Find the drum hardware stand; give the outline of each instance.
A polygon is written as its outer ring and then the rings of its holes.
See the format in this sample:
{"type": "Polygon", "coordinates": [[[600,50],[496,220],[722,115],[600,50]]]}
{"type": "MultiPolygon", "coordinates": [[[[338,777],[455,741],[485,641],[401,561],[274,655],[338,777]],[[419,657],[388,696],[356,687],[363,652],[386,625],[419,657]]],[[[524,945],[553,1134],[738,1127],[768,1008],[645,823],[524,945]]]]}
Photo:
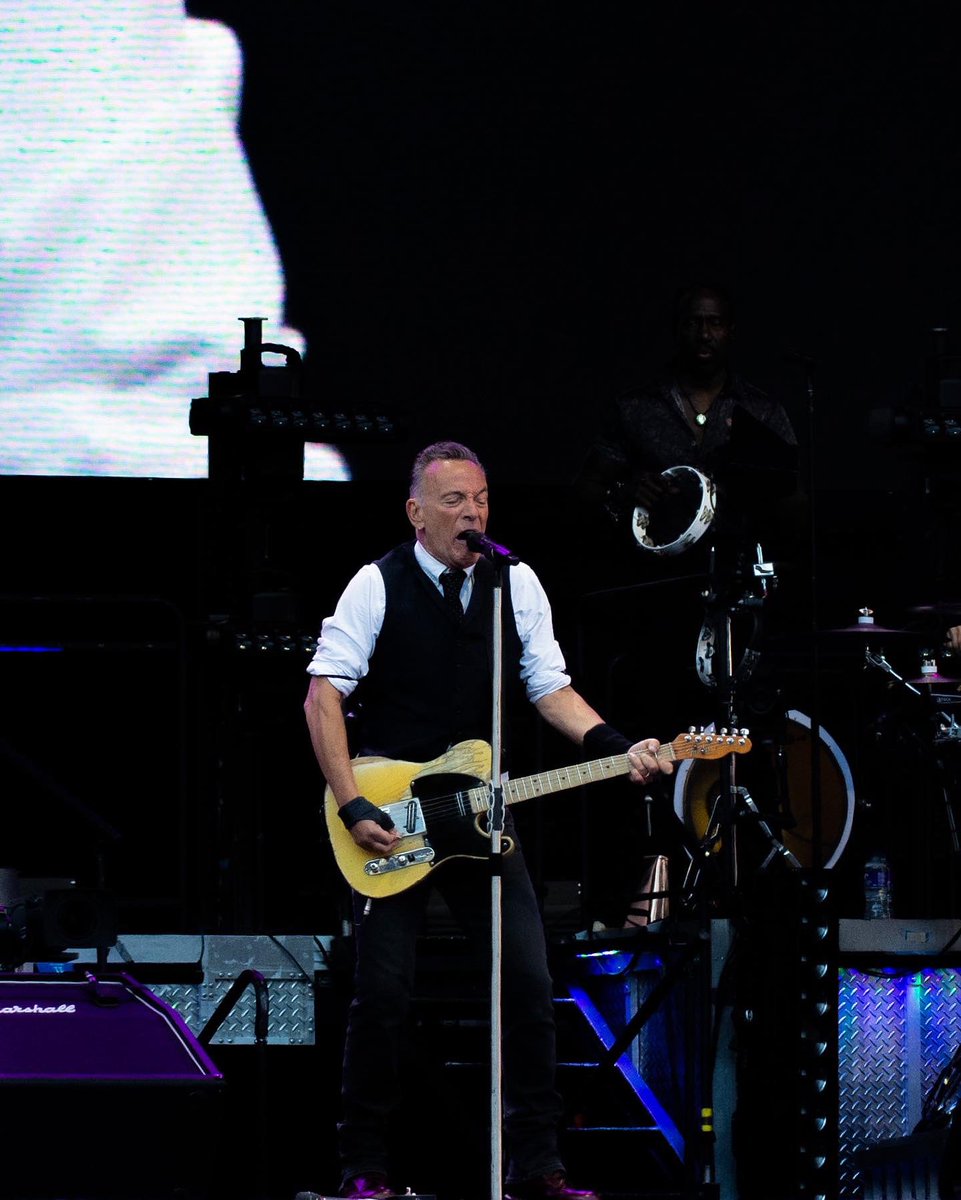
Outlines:
{"type": "MultiPolygon", "coordinates": [[[[797,858],[778,838],[761,813],[747,788],[738,784],[732,789],[736,798],[734,802],[734,819],[749,817],[754,820],[768,844],[769,852],[757,870],[763,871],[778,858],[783,858],[793,871],[802,869],[802,864],[797,858]]],[[[698,845],[681,887],[682,908],[695,893],[697,875],[720,842],[723,847],[720,819],[717,814],[721,799],[720,794],[711,814],[706,834],[698,845]]]]}
{"type": "MultiPolygon", "coordinates": [[[[882,653],[875,653],[866,647],[865,654],[865,665],[882,670],[892,678],[904,689],[923,699],[927,698],[920,689],[897,673],[882,653]]],[[[939,709],[936,714],[939,722],[934,744],[944,744],[956,740],[961,740],[961,727],[954,716],[939,709]]]]}
{"type": "Polygon", "coordinates": [[[880,669],[894,679],[898,684],[918,697],[923,697],[922,691],[905,679],[895,671],[882,652],[873,652],[869,647],[865,647],[865,666],[880,669]]]}
{"type": "MultiPolygon", "coordinates": [[[[924,701],[932,702],[933,698],[924,694],[920,689],[895,671],[882,652],[874,652],[867,646],[865,652],[865,667],[879,669],[892,678],[899,687],[924,701]]],[[[952,852],[956,855],[961,854],[961,844],[953,810],[949,786],[942,781],[950,778],[950,773],[942,757],[939,753],[936,757],[937,766],[942,779],[941,791],[944,803],[945,817],[951,843],[952,852]]],[[[954,716],[938,708],[936,713],[937,727],[933,740],[936,747],[947,745],[954,741],[961,741],[961,727],[954,716]]]]}
{"type": "MultiPolygon", "coordinates": [[[[765,559],[762,546],[758,543],[748,572],[745,553],[738,554],[729,580],[724,580],[718,564],[718,545],[711,545],[709,577],[712,582],[704,594],[706,612],[697,655],[698,675],[705,686],[717,688],[719,716],[717,724],[723,731],[737,728],[736,697],[737,686],[751,675],[760,655],[753,645],[760,628],[759,612],[776,585],[777,579],[773,564],[765,559]],[[745,610],[753,616],[753,623],[747,646],[736,668],[734,664],[732,631],[734,614],[745,610]]],[[[702,863],[719,843],[723,862],[721,889],[728,901],[737,894],[739,868],[735,826],[739,814],[746,811],[756,818],[772,848],[764,867],[777,855],[785,856],[796,868],[801,865],[776,837],[764,821],[746,788],[738,786],[733,755],[720,761],[720,790],[704,837],[697,848],[685,880],[684,895],[692,896],[700,873],[699,858],[702,863]]]]}
{"type": "Polygon", "coordinates": [[[768,843],[770,848],[767,856],[761,864],[759,870],[764,870],[778,855],[783,857],[795,871],[801,869],[801,863],[791,851],[778,839],[761,813],[746,787],[737,785],[734,790],[740,801],[736,815],[746,812],[754,819],[768,843]]]}
{"type": "Polygon", "coordinates": [[[955,717],[939,712],[939,723],[937,732],[935,736],[935,745],[949,744],[953,741],[961,741],[961,726],[959,726],[955,717]]]}

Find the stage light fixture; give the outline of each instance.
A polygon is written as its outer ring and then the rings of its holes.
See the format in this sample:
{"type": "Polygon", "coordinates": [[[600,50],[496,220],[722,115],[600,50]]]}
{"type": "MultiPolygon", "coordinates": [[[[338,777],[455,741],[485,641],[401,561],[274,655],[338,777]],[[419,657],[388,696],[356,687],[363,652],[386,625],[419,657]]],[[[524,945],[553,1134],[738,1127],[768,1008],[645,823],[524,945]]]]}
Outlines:
{"type": "Polygon", "coordinates": [[[263,317],[242,317],[244,340],[238,372],[213,372],[208,375],[208,396],[191,400],[189,423],[192,435],[209,437],[208,474],[212,480],[253,480],[278,477],[303,479],[304,443],[353,444],[392,442],[403,436],[403,421],[397,413],[324,406],[302,396],[303,360],[295,348],[262,341],[263,317]],[[283,366],[264,364],[264,353],[283,356],[283,366]]]}

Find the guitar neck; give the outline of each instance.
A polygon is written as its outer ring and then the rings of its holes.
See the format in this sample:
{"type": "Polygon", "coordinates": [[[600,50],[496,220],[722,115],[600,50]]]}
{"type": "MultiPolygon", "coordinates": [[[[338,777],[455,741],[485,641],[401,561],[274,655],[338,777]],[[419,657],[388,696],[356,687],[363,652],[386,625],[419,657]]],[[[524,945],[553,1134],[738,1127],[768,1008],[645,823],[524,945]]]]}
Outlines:
{"type": "MultiPolygon", "coordinates": [[[[507,781],[504,785],[504,801],[508,805],[560,791],[625,775],[632,769],[627,753],[603,758],[547,771],[534,775],[507,781]]],[[[485,812],[490,806],[489,788],[473,788],[470,792],[473,812],[485,812]]],[[[657,757],[662,761],[672,760],[675,756],[673,746],[669,743],[657,750],[657,757]]]]}
{"type": "MultiPolygon", "coordinates": [[[[505,804],[510,804],[587,784],[618,777],[629,773],[632,765],[627,754],[597,759],[506,782],[503,789],[505,804]]],[[[688,732],[660,746],[655,755],[660,762],[674,762],[684,759],[715,759],[731,754],[741,754],[751,749],[751,743],[746,730],[729,731],[721,729],[720,734],[688,732]]],[[[472,810],[476,815],[490,809],[490,787],[475,787],[466,792],[472,810]]]]}
{"type": "Polygon", "coordinates": [[[628,774],[632,768],[627,753],[551,770],[536,775],[508,781],[505,785],[505,803],[510,804],[568,789],[628,774]]]}

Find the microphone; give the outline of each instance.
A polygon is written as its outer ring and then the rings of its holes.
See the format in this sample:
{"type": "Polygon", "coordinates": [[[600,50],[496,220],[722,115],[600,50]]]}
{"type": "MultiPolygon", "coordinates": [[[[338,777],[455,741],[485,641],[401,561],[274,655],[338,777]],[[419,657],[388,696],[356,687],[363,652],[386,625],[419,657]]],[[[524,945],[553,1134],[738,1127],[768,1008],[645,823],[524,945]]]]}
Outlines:
{"type": "Polygon", "coordinates": [[[509,549],[493,541],[484,534],[474,529],[467,529],[457,535],[458,539],[464,541],[470,549],[484,556],[493,562],[503,562],[509,565],[515,565],[520,561],[509,549]]]}

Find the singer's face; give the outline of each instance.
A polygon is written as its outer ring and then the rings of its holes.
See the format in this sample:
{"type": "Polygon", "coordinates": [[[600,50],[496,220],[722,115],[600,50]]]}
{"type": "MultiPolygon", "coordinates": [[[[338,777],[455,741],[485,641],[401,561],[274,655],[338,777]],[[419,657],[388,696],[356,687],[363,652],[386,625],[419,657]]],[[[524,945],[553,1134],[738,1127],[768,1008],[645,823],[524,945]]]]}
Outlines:
{"type": "Polygon", "coordinates": [[[425,473],[420,495],[407,500],[407,515],[425,549],[445,565],[465,568],[473,564],[479,556],[458,539],[458,535],[468,528],[482,532],[486,530],[488,511],[488,492],[485,472],[474,463],[463,461],[439,461],[430,464],[425,473]]]}

